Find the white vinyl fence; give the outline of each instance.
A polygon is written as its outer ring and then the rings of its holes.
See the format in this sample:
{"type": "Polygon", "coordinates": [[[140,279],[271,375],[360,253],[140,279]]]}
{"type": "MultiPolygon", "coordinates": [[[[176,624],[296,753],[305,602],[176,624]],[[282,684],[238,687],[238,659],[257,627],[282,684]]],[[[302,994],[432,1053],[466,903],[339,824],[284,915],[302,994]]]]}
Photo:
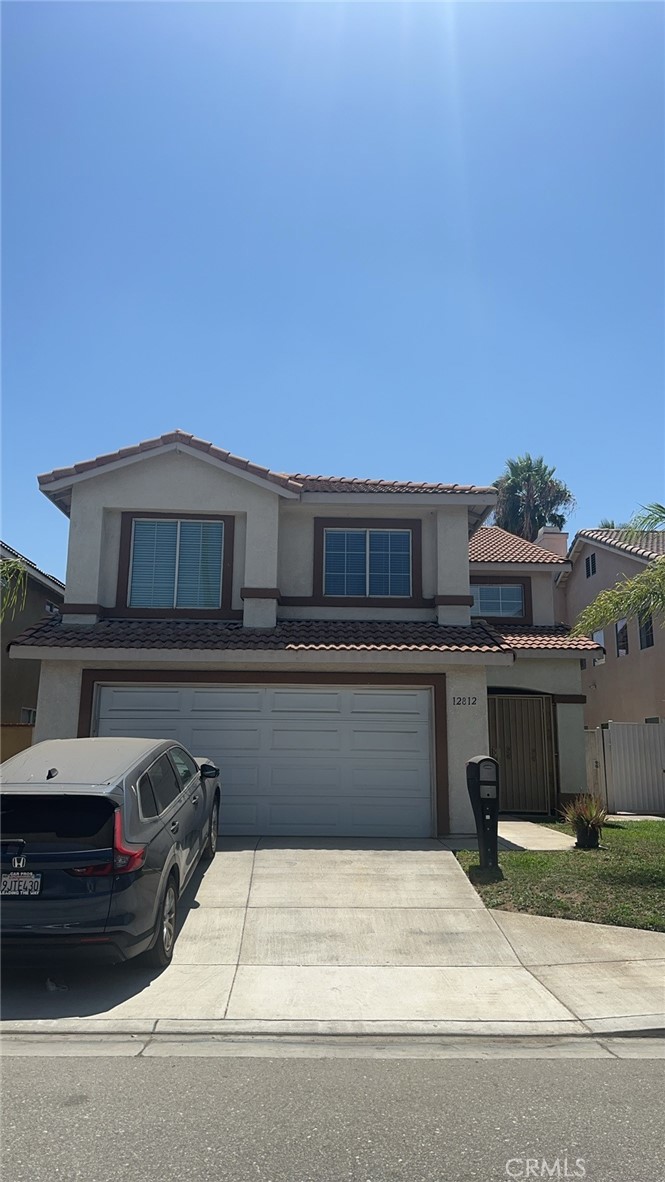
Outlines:
{"type": "Polygon", "coordinates": [[[587,788],[605,800],[609,813],[626,812],[652,814],[665,814],[665,722],[635,724],[610,722],[607,726],[585,731],[586,749],[587,788]]]}

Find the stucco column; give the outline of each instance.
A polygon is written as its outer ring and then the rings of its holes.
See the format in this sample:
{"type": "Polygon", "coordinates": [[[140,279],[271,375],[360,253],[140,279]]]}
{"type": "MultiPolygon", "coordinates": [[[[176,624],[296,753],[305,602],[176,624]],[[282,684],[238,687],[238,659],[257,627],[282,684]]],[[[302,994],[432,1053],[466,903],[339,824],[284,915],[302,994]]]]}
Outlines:
{"type": "MultiPolygon", "coordinates": [[[[468,510],[466,506],[447,506],[443,509],[438,510],[436,526],[437,552],[437,573],[436,596],[445,597],[469,597],[468,520],[468,510]]],[[[468,624],[470,620],[470,609],[468,605],[444,604],[437,605],[437,619],[440,624],[468,624]]]]}
{"type": "Polygon", "coordinates": [[[450,831],[457,834],[475,832],[475,823],[466,785],[466,761],[473,756],[489,754],[486,670],[484,666],[465,666],[446,669],[448,760],[450,831]]]}
{"type": "MultiPolygon", "coordinates": [[[[260,508],[248,511],[247,516],[246,530],[244,587],[249,589],[268,590],[277,588],[278,539],[279,527],[279,506],[278,497],[267,499],[260,508]]],[[[253,598],[249,594],[243,601],[243,626],[248,627],[270,628],[276,625],[277,607],[277,598],[253,598]]]]}
{"type": "Polygon", "coordinates": [[[559,756],[559,784],[561,794],[577,794],[586,791],[586,768],[584,718],[584,705],[575,703],[555,703],[556,720],[559,756]]]}
{"type": "Polygon", "coordinates": [[[81,666],[69,661],[42,661],[33,744],[47,739],[68,738],[77,737],[81,680],[81,666]]]}

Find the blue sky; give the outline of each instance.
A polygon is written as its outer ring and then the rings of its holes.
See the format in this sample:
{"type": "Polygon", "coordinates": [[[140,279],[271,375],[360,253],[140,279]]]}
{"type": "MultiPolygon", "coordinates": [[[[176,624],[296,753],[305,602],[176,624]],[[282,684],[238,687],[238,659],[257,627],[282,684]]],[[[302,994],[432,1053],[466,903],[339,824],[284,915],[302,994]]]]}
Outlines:
{"type": "Polygon", "coordinates": [[[578,497],[572,529],[630,515],[638,503],[663,498],[664,477],[664,8],[657,3],[312,3],[9,3],[3,11],[3,538],[53,574],[64,574],[67,522],[37,491],[35,475],[179,427],[279,470],[486,483],[500,474],[507,456],[542,452],[578,497]]]}

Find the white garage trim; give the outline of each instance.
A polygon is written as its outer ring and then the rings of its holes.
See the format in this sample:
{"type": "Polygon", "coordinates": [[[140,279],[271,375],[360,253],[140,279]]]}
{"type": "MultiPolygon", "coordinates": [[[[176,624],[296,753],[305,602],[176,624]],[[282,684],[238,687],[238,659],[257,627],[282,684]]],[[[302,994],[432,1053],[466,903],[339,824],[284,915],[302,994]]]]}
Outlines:
{"type": "Polygon", "coordinates": [[[254,834],[331,836],[426,837],[435,833],[433,715],[432,686],[361,684],[259,683],[181,684],[175,683],[100,685],[97,694],[95,732],[100,735],[129,735],[178,739],[197,755],[206,755],[221,767],[223,792],[221,830],[227,834],[254,834]]]}

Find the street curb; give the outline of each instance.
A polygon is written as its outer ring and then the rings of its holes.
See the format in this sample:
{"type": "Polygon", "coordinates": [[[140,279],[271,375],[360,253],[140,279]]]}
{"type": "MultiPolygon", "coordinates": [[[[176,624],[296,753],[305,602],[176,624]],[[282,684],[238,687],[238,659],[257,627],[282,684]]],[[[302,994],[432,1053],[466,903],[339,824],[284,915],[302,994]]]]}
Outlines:
{"type": "Polygon", "coordinates": [[[97,1024],[93,1022],[64,1025],[9,1022],[0,1028],[0,1044],[3,1039],[87,1039],[104,1040],[144,1038],[163,1041],[209,1039],[232,1042],[253,1041],[259,1039],[278,1042],[296,1039],[316,1040],[322,1042],[337,1040],[358,1044],[380,1040],[435,1042],[450,1039],[469,1041],[515,1039],[549,1041],[562,1039],[580,1041],[613,1038],[636,1039],[665,1039],[665,1016],[661,1025],[628,1027],[620,1025],[600,1030],[586,1028],[553,1030],[552,1025],[540,1023],[510,1023],[511,1029],[499,1031],[496,1023],[476,1023],[474,1030],[460,1030],[461,1023],[440,1023],[427,1029],[398,1028],[384,1023],[381,1029],[371,1029],[367,1023],[325,1024],[291,1024],[288,1029],[267,1029],[266,1025],[248,1024],[230,1030],[228,1023],[192,1022],[180,1023],[172,1020],[160,1027],[160,1022],[137,1022],[97,1024]]]}

